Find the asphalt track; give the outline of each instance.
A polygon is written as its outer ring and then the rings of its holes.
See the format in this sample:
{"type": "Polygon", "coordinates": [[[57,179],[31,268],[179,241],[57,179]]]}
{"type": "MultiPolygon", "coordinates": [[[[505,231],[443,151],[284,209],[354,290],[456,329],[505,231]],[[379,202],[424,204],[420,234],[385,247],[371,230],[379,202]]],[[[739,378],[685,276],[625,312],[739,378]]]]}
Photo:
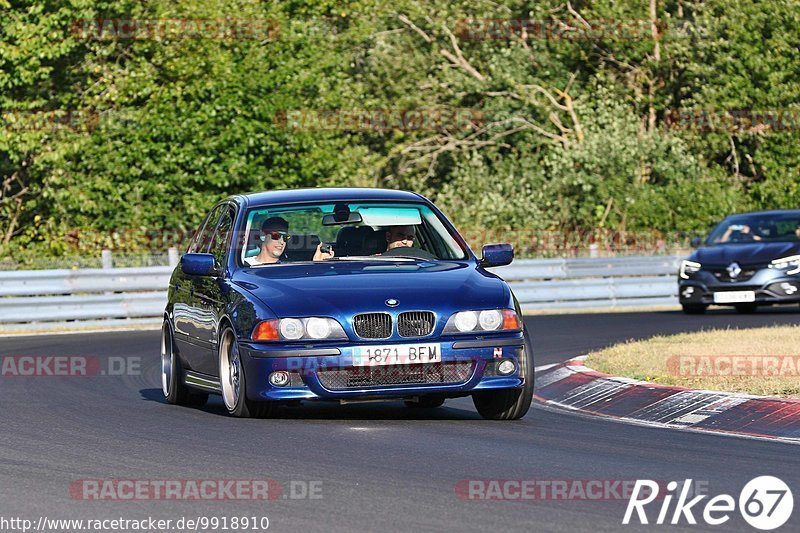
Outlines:
{"type": "MultiPolygon", "coordinates": [[[[482,479],[590,480],[696,480],[712,494],[732,494],[736,500],[745,483],[758,475],[776,475],[791,485],[800,506],[800,465],[798,446],[629,425],[536,407],[522,420],[514,422],[481,421],[468,399],[451,400],[434,412],[411,410],[398,403],[287,407],[277,420],[240,420],[227,417],[218,398],[202,409],[170,406],[161,400],[157,331],[0,338],[0,355],[58,355],[141,358],[141,375],[82,377],[0,377],[2,412],[0,436],[0,517],[93,519],[268,516],[271,531],[629,531],[678,530],[755,531],[735,512],[722,528],[702,525],[661,526],[621,525],[626,501],[462,501],[454,490],[459,480],[482,479]],[[279,499],[272,501],[84,501],[70,497],[70,484],[80,479],[266,479],[279,480],[287,495],[290,482],[322,482],[322,499],[279,499]]],[[[715,327],[744,327],[800,323],[797,308],[746,315],[723,311],[689,317],[676,312],[528,316],[525,323],[532,328],[537,365],[552,364],[620,340],[715,327]]],[[[797,510],[781,531],[800,531],[797,510]]],[[[658,509],[647,507],[652,521],[658,509]]]]}

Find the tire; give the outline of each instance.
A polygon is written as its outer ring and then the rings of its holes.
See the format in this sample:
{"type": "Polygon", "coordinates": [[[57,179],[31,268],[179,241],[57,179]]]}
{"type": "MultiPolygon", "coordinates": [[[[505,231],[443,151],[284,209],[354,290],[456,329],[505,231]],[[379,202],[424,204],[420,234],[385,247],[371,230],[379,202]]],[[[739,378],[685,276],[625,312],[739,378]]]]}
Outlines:
{"type": "Polygon", "coordinates": [[[533,353],[527,329],[523,330],[524,345],[520,359],[520,373],[524,380],[523,388],[488,391],[481,391],[473,393],[473,402],[480,415],[487,420],[515,420],[524,416],[529,410],[532,400],[534,389],[534,366],[533,353]]]}
{"type": "Polygon", "coordinates": [[[682,304],[682,309],[685,314],[693,315],[704,314],[708,306],[701,304],[682,304]]]}
{"type": "Polygon", "coordinates": [[[425,396],[421,396],[418,401],[406,401],[404,402],[407,407],[412,408],[430,409],[437,408],[443,405],[445,401],[445,397],[438,395],[427,395],[425,396]]]}
{"type": "Polygon", "coordinates": [[[247,398],[246,391],[246,374],[242,363],[237,340],[234,331],[228,326],[222,332],[220,337],[218,357],[221,392],[226,409],[230,415],[242,418],[267,418],[274,414],[276,407],[275,402],[265,401],[254,401],[247,398]]]}
{"type": "Polygon", "coordinates": [[[175,405],[194,406],[201,406],[207,404],[208,394],[196,392],[184,384],[183,378],[184,374],[180,360],[175,349],[173,333],[171,323],[166,319],[162,325],[161,352],[161,361],[162,391],[167,402],[175,405]]]}
{"type": "Polygon", "coordinates": [[[736,304],[735,307],[737,313],[742,314],[750,314],[755,313],[757,309],[757,305],[753,304],[736,304]]]}

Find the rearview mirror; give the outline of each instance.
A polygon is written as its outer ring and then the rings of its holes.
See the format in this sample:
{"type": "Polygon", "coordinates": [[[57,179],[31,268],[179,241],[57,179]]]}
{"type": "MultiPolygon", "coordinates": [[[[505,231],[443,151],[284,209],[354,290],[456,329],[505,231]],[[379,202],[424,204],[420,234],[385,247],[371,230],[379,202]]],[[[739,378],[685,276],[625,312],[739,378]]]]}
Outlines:
{"type": "Polygon", "coordinates": [[[479,264],[484,268],[502,266],[510,264],[514,258],[514,254],[513,247],[509,244],[488,244],[483,247],[482,252],[482,257],[479,264]]]}
{"type": "Polygon", "coordinates": [[[691,239],[690,244],[692,248],[699,248],[702,244],[702,239],[699,237],[695,237],[691,239]]]}
{"type": "Polygon", "coordinates": [[[356,212],[351,212],[343,214],[341,213],[328,214],[323,216],[322,223],[325,226],[351,224],[358,224],[362,223],[362,218],[360,213],[356,212]]]}
{"type": "Polygon", "coordinates": [[[186,253],[181,259],[181,269],[184,274],[195,276],[214,276],[218,274],[218,270],[216,267],[215,257],[211,254],[205,253],[186,253]]]}

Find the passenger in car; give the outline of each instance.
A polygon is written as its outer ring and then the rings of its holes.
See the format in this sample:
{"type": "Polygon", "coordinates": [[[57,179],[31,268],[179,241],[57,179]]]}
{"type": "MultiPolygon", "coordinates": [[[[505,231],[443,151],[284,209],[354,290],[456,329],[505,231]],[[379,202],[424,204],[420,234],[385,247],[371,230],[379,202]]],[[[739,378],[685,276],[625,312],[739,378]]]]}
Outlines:
{"type": "MultiPolygon", "coordinates": [[[[385,231],[386,247],[386,251],[396,248],[403,247],[413,247],[416,236],[416,230],[414,225],[403,225],[401,226],[391,226],[385,231]]],[[[335,257],[335,252],[330,246],[326,246],[323,242],[319,244],[312,260],[317,261],[327,260],[335,257]]],[[[381,255],[382,252],[378,252],[371,255],[381,255]]],[[[367,246],[366,241],[362,245],[367,246]]],[[[360,252],[364,254],[370,252],[360,252]]]]}
{"type": "Polygon", "coordinates": [[[416,236],[415,225],[405,225],[403,226],[392,226],[386,231],[387,251],[399,247],[412,247],[416,236]]]}
{"type": "Polygon", "coordinates": [[[265,220],[262,225],[260,238],[261,242],[261,252],[256,256],[244,259],[245,263],[250,266],[279,263],[281,256],[284,252],[286,244],[289,239],[288,228],[288,222],[284,219],[280,217],[272,217],[265,220]]]}
{"type": "Polygon", "coordinates": [[[734,224],[729,226],[725,232],[719,240],[720,243],[733,242],[744,242],[761,241],[762,237],[752,231],[750,226],[746,224],[734,224]]]}

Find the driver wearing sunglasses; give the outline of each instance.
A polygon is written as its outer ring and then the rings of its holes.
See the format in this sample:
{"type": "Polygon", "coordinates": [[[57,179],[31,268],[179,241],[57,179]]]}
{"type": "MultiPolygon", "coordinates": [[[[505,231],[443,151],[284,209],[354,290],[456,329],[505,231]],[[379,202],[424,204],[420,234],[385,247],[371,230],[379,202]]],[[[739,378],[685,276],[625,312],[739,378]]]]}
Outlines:
{"type": "Polygon", "coordinates": [[[261,250],[258,255],[250,258],[245,258],[244,262],[251,266],[279,263],[290,236],[288,232],[288,222],[284,219],[280,217],[271,217],[264,221],[261,228],[261,250]]]}

